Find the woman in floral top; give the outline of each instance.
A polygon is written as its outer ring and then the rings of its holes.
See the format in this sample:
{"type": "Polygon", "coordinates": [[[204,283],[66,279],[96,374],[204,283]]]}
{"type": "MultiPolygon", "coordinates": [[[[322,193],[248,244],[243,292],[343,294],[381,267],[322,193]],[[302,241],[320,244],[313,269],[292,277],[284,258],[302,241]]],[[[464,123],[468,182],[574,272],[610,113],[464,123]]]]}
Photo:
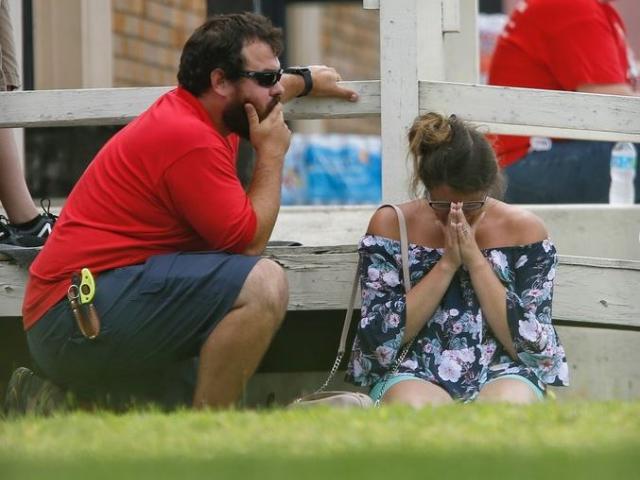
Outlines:
{"type": "Polygon", "coordinates": [[[531,212],[504,203],[495,198],[500,190],[501,179],[493,151],[484,136],[453,116],[448,118],[430,112],[416,120],[409,134],[410,149],[414,159],[414,190],[423,189],[422,197],[399,206],[406,217],[409,240],[409,266],[411,289],[406,295],[403,286],[398,220],[393,208],[380,208],[371,219],[368,231],[360,242],[362,302],[361,317],[346,378],[358,385],[371,387],[371,396],[376,400],[409,404],[415,406],[477,400],[529,403],[543,398],[547,385],[568,385],[568,370],[564,350],[552,323],[551,307],[557,260],[556,251],[541,220],[531,212]],[[411,348],[396,373],[392,373],[398,355],[409,342],[411,348]]]}

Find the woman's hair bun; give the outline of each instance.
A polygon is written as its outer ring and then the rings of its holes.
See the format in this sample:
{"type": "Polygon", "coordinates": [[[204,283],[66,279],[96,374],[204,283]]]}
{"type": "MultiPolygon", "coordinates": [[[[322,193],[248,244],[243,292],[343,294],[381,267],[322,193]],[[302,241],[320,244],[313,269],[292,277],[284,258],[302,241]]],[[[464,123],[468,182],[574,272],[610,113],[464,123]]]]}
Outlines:
{"type": "Polygon", "coordinates": [[[454,115],[447,117],[435,112],[430,112],[416,118],[408,134],[410,152],[413,157],[413,170],[412,187],[416,195],[421,185],[428,190],[440,185],[446,185],[460,192],[487,192],[499,189],[501,180],[494,152],[484,135],[454,115]]]}
{"type": "Polygon", "coordinates": [[[450,143],[453,135],[453,130],[451,120],[456,118],[453,116],[449,118],[434,112],[430,112],[419,117],[415,120],[410,130],[409,135],[410,151],[415,156],[420,156],[422,153],[432,151],[446,144],[450,143]]]}

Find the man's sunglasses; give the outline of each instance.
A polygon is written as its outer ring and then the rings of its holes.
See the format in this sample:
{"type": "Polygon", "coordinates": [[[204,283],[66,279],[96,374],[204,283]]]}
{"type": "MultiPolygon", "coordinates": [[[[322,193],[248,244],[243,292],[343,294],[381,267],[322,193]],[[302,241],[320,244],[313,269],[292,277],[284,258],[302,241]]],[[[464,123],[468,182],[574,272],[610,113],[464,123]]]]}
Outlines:
{"type": "Polygon", "coordinates": [[[265,87],[271,87],[275,85],[281,78],[284,72],[285,71],[282,69],[271,71],[241,71],[240,76],[252,79],[256,81],[260,86],[265,87]]]}
{"type": "MultiPolygon", "coordinates": [[[[427,190],[426,194],[426,198],[429,205],[433,210],[440,212],[448,212],[450,208],[452,202],[444,201],[432,201],[429,193],[427,190]]],[[[474,201],[464,202],[461,208],[463,212],[471,212],[476,211],[482,208],[485,204],[488,197],[488,193],[483,200],[479,201],[474,201]]]]}

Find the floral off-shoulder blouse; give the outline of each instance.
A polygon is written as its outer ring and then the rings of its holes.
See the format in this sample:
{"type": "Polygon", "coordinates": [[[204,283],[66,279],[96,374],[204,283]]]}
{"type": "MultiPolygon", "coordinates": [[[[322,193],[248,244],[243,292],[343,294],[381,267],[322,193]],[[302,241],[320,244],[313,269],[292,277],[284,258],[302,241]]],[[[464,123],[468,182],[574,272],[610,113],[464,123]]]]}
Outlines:
{"type": "MultiPolygon", "coordinates": [[[[520,375],[545,390],[547,385],[568,386],[568,369],[564,349],[552,324],[551,308],[557,261],[556,250],[550,239],[528,245],[492,248],[481,251],[506,289],[507,320],[518,359],[514,361],[494,336],[485,321],[467,270],[463,266],[458,270],[434,314],[417,335],[398,373],[409,373],[443,387],[455,400],[472,401],[486,382],[507,375],[520,375]]],[[[399,240],[366,234],[360,242],[362,303],[361,316],[347,373],[347,380],[359,386],[373,386],[390,372],[401,349],[406,319],[406,301],[403,283],[399,240]]],[[[411,284],[415,285],[430,271],[441,258],[443,250],[409,243],[409,267],[411,284]]]]}

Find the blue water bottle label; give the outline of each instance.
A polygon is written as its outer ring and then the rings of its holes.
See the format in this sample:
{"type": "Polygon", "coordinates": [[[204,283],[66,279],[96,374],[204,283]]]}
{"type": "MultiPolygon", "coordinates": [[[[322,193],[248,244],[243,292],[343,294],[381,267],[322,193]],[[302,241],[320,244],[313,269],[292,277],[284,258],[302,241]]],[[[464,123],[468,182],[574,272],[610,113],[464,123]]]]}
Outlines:
{"type": "Polygon", "coordinates": [[[626,170],[635,170],[636,166],[636,158],[632,156],[612,155],[611,160],[611,167],[614,168],[626,170]]]}

